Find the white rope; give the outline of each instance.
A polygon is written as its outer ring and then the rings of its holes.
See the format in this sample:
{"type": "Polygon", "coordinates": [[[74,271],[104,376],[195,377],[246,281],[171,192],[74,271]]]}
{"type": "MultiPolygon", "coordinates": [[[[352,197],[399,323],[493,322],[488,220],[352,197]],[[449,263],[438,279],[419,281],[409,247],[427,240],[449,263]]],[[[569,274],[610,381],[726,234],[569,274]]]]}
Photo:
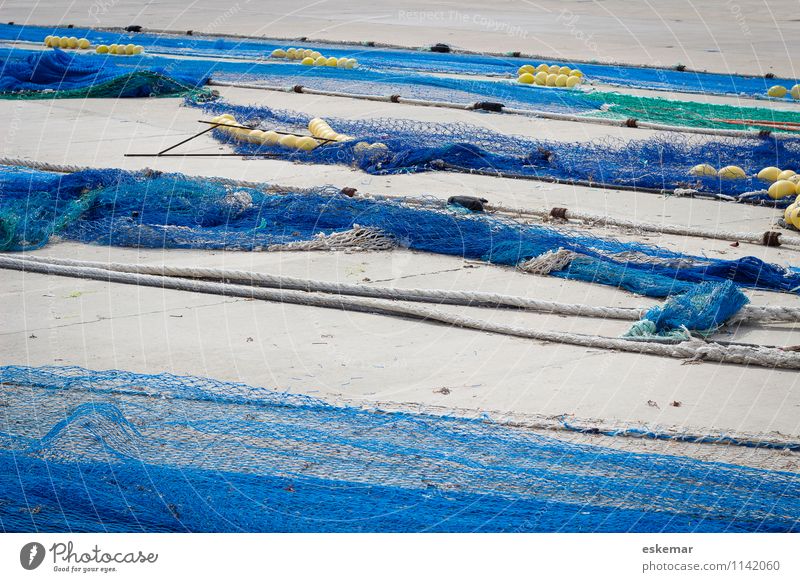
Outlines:
{"type": "MultiPolygon", "coordinates": [[[[627,119],[614,119],[544,111],[540,110],[503,107],[501,112],[517,115],[561,121],[585,123],[619,127],[628,127],[661,131],[732,137],[761,137],[762,132],[755,130],[731,130],[708,128],[701,128],[666,125],[637,120],[632,126],[627,119]]],[[[389,102],[419,106],[447,108],[461,110],[476,110],[476,104],[469,104],[408,98],[396,96],[383,96],[313,89],[299,85],[286,87],[247,83],[237,83],[210,79],[207,85],[226,87],[273,91],[287,93],[298,93],[372,101],[389,102]]],[[[770,138],[781,139],[794,139],[796,135],[786,135],[778,133],[770,133],[770,138]]]]}
{"type": "Polygon", "coordinates": [[[577,253],[560,248],[555,251],[549,251],[521,263],[516,268],[526,272],[539,275],[547,275],[552,271],[558,271],[567,267],[576,257],[577,253]]]}
{"type": "MultiPolygon", "coordinates": [[[[718,231],[688,226],[650,223],[623,219],[565,209],[565,218],[578,220],[590,226],[597,225],[665,234],[679,235],[757,244],[766,244],[765,233],[726,231],[718,231]]],[[[0,165],[27,167],[43,171],[70,173],[94,169],[87,166],[68,165],[5,157],[0,159],[0,165]]],[[[262,182],[246,181],[222,177],[205,177],[201,179],[216,183],[238,187],[246,187],[274,193],[288,192],[303,193],[302,188],[266,184],[262,182]]],[[[552,210],[544,209],[527,209],[495,205],[486,205],[487,210],[517,216],[531,216],[547,219],[551,217],[552,210]]],[[[430,206],[434,200],[430,198],[421,199],[413,197],[381,194],[373,196],[364,195],[375,199],[397,200],[408,203],[430,206]]],[[[787,235],[779,231],[766,231],[777,236],[781,246],[800,249],[800,237],[787,235]]],[[[445,201],[435,200],[441,207],[445,201]]],[[[156,174],[156,170],[145,169],[156,174]]]]}
{"type": "Polygon", "coordinates": [[[0,257],[0,268],[128,284],[227,296],[252,298],[276,302],[378,314],[436,322],[457,327],[541,341],[675,358],[789,369],[800,369],[800,353],[761,346],[724,345],[696,340],[673,345],[571,333],[547,331],[479,320],[464,316],[395,301],[287,290],[266,289],[238,285],[114,271],[83,267],[55,265],[5,255],[0,257]]]}
{"type": "MultiPolygon", "coordinates": [[[[29,255],[0,255],[0,257],[21,258],[31,262],[68,266],[102,269],[111,271],[239,283],[263,287],[394,300],[475,307],[508,308],[561,315],[632,321],[641,319],[650,308],[645,306],[637,307],[614,307],[564,303],[519,296],[487,292],[444,289],[407,289],[336,282],[272,275],[258,272],[193,266],[189,267],[101,262],[29,255]]],[[[746,305],[729,323],[758,322],[800,322],[800,307],[746,305]]]]}

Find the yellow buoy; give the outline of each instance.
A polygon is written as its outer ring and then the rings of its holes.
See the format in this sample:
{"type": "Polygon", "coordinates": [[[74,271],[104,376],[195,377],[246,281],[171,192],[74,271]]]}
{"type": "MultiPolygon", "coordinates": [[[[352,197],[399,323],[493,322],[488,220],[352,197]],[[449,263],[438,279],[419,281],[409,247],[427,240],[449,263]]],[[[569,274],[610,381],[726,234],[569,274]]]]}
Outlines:
{"type": "Polygon", "coordinates": [[[98,45],[96,48],[96,53],[101,54],[107,54],[109,51],[109,47],[106,45],[98,45]]]}
{"type": "Polygon", "coordinates": [[[286,58],[293,59],[295,58],[296,49],[294,48],[290,48],[286,50],[285,55],[286,53],[286,58]]]}
{"type": "Polygon", "coordinates": [[[548,73],[544,71],[540,71],[538,72],[537,72],[534,78],[536,84],[539,85],[546,85],[547,81],[548,73]]]}
{"type": "Polygon", "coordinates": [[[784,220],[788,223],[792,223],[792,214],[797,208],[797,202],[794,202],[784,209],[784,220]]]}
{"type": "Polygon", "coordinates": [[[329,57],[326,62],[326,65],[330,67],[336,67],[338,64],[338,60],[334,57],[329,57]]]}
{"type": "Polygon", "coordinates": [[[578,69],[574,69],[569,72],[570,76],[574,76],[579,78],[583,77],[583,72],[578,69]]]}
{"type": "Polygon", "coordinates": [[[572,88],[579,84],[580,84],[581,80],[579,77],[575,76],[569,76],[566,81],[566,85],[568,88],[572,88]]]}
{"type": "Polygon", "coordinates": [[[144,51],[144,47],[141,45],[135,45],[134,49],[134,53],[135,55],[142,54],[144,51]]]}
{"type": "Polygon", "coordinates": [[[324,66],[328,60],[324,57],[322,56],[315,58],[314,65],[319,66],[324,66]]]}
{"type": "Polygon", "coordinates": [[[768,192],[769,196],[774,199],[779,199],[796,194],[796,185],[788,180],[778,180],[769,187],[768,192]]]}
{"type": "Polygon", "coordinates": [[[78,41],[77,37],[68,37],[68,44],[69,48],[75,49],[78,48],[78,41]]]}
{"type": "Polygon", "coordinates": [[[227,119],[231,121],[236,121],[234,116],[232,114],[226,113],[225,114],[221,114],[220,117],[221,118],[227,119]]]}
{"type": "Polygon", "coordinates": [[[346,68],[347,63],[348,59],[346,57],[342,57],[338,59],[337,60],[337,67],[340,68],[346,68]]]}
{"type": "Polygon", "coordinates": [[[571,74],[571,70],[569,67],[565,66],[561,66],[559,69],[558,74],[561,74],[569,76],[571,74]]]}
{"type": "Polygon", "coordinates": [[[789,92],[792,97],[797,100],[800,100],[800,84],[797,84],[793,86],[789,92]]]}
{"type": "Polygon", "coordinates": [[[308,136],[303,136],[298,139],[296,143],[296,147],[300,150],[309,151],[314,149],[319,145],[317,141],[313,138],[308,136]]]}
{"type": "Polygon", "coordinates": [[[282,49],[278,48],[278,49],[273,50],[270,56],[273,58],[286,58],[286,51],[282,49]]]}
{"type": "Polygon", "coordinates": [[[536,69],[531,65],[529,64],[525,64],[527,65],[523,65],[518,69],[517,73],[519,77],[520,76],[524,73],[534,73],[536,69]]]}
{"type": "Polygon", "coordinates": [[[321,56],[322,56],[320,52],[316,51],[312,51],[310,55],[308,55],[315,59],[321,56]]]}
{"type": "Polygon", "coordinates": [[[718,177],[725,179],[744,179],[746,175],[743,169],[734,165],[729,166],[722,167],[718,172],[718,177]]]}
{"type": "Polygon", "coordinates": [[[264,144],[273,145],[277,143],[281,136],[272,130],[269,130],[264,132],[262,139],[264,144]]]}
{"type": "Polygon", "coordinates": [[[44,45],[49,47],[50,45],[50,43],[53,37],[52,35],[47,35],[44,40],[43,43],[44,45]]]}
{"type": "Polygon", "coordinates": [[[791,220],[791,224],[796,228],[800,229],[800,208],[796,208],[790,217],[791,220]]]}
{"type": "Polygon", "coordinates": [[[59,46],[59,41],[60,41],[59,37],[55,36],[50,36],[48,41],[47,39],[46,44],[49,47],[54,47],[59,46]]]}
{"type": "Polygon", "coordinates": [[[296,148],[297,146],[298,136],[292,135],[282,135],[278,140],[278,144],[284,147],[289,148],[296,148]]]}
{"type": "Polygon", "coordinates": [[[560,67],[559,65],[550,65],[548,69],[548,73],[551,74],[555,74],[557,75],[559,73],[560,67]]]}
{"type": "Polygon", "coordinates": [[[301,65],[309,66],[313,66],[314,64],[314,59],[310,57],[304,57],[301,62],[301,65]]]}
{"type": "Polygon", "coordinates": [[[775,182],[781,172],[780,168],[774,167],[764,167],[756,176],[761,180],[769,182],[775,182]]]}
{"type": "Polygon", "coordinates": [[[248,140],[253,143],[259,144],[263,143],[264,132],[260,130],[253,130],[249,132],[248,140]]]}
{"type": "Polygon", "coordinates": [[[546,85],[549,86],[556,86],[556,82],[558,75],[552,73],[548,75],[546,79],[546,85]]]}
{"type": "Polygon", "coordinates": [[[518,81],[519,83],[528,84],[533,84],[534,82],[534,75],[533,75],[529,72],[524,72],[519,76],[518,81]]]}
{"type": "Polygon", "coordinates": [[[78,48],[85,50],[89,48],[90,48],[90,42],[87,38],[82,38],[78,40],[78,48]]]}
{"type": "Polygon", "coordinates": [[[555,83],[557,87],[566,87],[568,78],[570,78],[565,74],[561,74],[557,75],[555,83]]]}
{"type": "Polygon", "coordinates": [[[69,48],[69,38],[67,37],[60,37],[59,40],[59,47],[63,49],[69,48]]]}
{"type": "Polygon", "coordinates": [[[767,91],[768,96],[772,97],[783,98],[787,93],[787,89],[780,85],[776,85],[769,88],[768,93],[767,91]]]}
{"type": "Polygon", "coordinates": [[[127,44],[125,47],[125,54],[129,55],[133,55],[135,51],[135,45],[131,44],[127,44]]]}
{"type": "Polygon", "coordinates": [[[127,54],[126,47],[125,45],[119,45],[118,44],[115,50],[115,54],[120,55],[125,55],[127,54]]]}
{"type": "Polygon", "coordinates": [[[547,63],[543,63],[538,65],[535,69],[537,73],[542,72],[549,73],[549,69],[550,67],[547,63]]]}
{"type": "Polygon", "coordinates": [[[796,184],[800,184],[800,174],[795,174],[787,178],[787,180],[792,182],[796,184]]]}
{"type": "Polygon", "coordinates": [[[793,176],[796,175],[796,172],[792,170],[788,169],[782,171],[777,175],[776,180],[787,180],[793,176]]]}
{"type": "Polygon", "coordinates": [[[358,62],[357,60],[353,58],[349,58],[347,61],[345,68],[348,69],[353,69],[357,67],[358,66],[358,62]]]}
{"type": "Polygon", "coordinates": [[[111,53],[115,53],[117,48],[117,44],[112,44],[108,46],[110,54],[111,53]]]}
{"type": "Polygon", "coordinates": [[[314,51],[310,49],[304,49],[303,52],[303,58],[307,57],[311,57],[314,51]]]}
{"type": "Polygon", "coordinates": [[[704,163],[695,166],[690,169],[689,174],[695,176],[717,176],[717,170],[712,166],[708,164],[704,163]]]}

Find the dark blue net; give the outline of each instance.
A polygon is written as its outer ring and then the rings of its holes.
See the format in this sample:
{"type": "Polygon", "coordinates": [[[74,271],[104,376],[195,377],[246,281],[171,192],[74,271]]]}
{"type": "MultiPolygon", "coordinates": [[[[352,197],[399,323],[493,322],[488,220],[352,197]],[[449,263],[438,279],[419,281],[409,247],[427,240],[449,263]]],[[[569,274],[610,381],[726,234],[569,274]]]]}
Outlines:
{"type": "MultiPolygon", "coordinates": [[[[439,170],[466,172],[480,171],[505,175],[591,182],[610,186],[655,189],[693,188],[711,197],[719,195],[734,196],[765,189],[770,184],[752,177],[766,166],[800,167],[800,140],[726,139],[715,140],[677,135],[630,141],[611,138],[589,142],[564,142],[503,134],[482,127],[460,123],[440,123],[391,118],[357,119],[326,118],[336,131],[355,138],[347,142],[325,144],[309,152],[243,141],[227,132],[214,131],[215,137],[234,146],[235,151],[247,155],[269,154],[310,163],[347,164],[373,174],[390,174],[439,170]],[[738,180],[690,176],[688,171],[697,163],[708,163],[718,168],[730,165],[741,166],[750,177],[738,180]],[[385,149],[361,149],[360,143],[385,145],[385,149]]],[[[232,113],[240,123],[248,123],[261,129],[276,129],[308,135],[308,123],[314,116],[288,110],[278,110],[267,107],[236,105],[220,100],[203,103],[187,97],[187,104],[201,108],[209,115],[232,113]]],[[[743,201],[786,207],[796,198],[791,196],[775,201],[765,194],[748,195],[743,201]]]]}
{"type": "Polygon", "coordinates": [[[21,250],[38,248],[54,237],[99,244],[154,248],[233,249],[259,250],[350,230],[356,225],[380,231],[401,247],[512,266],[560,249],[577,253],[567,268],[550,272],[555,276],[610,285],[648,296],[662,297],[686,291],[698,282],[730,280],[740,285],[792,292],[800,290],[800,273],[750,257],[728,260],[695,257],[644,244],[601,238],[582,232],[521,223],[493,215],[471,214],[443,208],[438,200],[420,204],[348,197],[331,188],[285,193],[230,186],[178,174],[138,173],[115,170],[98,170],[65,175],[20,168],[2,168],[0,184],[0,250],[21,250]]]}
{"type": "Polygon", "coordinates": [[[99,531],[402,532],[425,531],[468,532],[716,532],[797,531],[800,506],[800,477],[792,474],[698,461],[684,457],[629,453],[595,446],[574,444],[487,421],[335,407],[311,398],[200,378],[52,367],[36,368],[8,366],[0,368],[3,413],[0,417],[0,528],[6,532],[56,531],[99,531]]]}
{"type": "MultiPolygon", "coordinates": [[[[374,48],[357,44],[347,45],[332,45],[305,42],[293,45],[273,40],[206,38],[199,36],[182,36],[147,33],[136,34],[106,31],[96,31],[78,28],[71,29],[54,27],[4,25],[0,26],[0,39],[40,42],[48,35],[87,37],[95,44],[130,43],[141,44],[150,52],[187,56],[258,59],[267,57],[274,49],[292,46],[317,49],[327,56],[357,58],[364,67],[391,72],[417,71],[435,73],[489,75],[515,75],[520,65],[541,62],[528,58],[516,58],[508,56],[433,53],[428,51],[374,48]]],[[[789,88],[799,81],[791,78],[767,78],[760,76],[749,76],[594,63],[578,63],[552,59],[546,62],[580,68],[590,79],[615,85],[661,90],[703,93],[717,93],[755,97],[764,97],[768,88],[776,83],[789,88]]]]}

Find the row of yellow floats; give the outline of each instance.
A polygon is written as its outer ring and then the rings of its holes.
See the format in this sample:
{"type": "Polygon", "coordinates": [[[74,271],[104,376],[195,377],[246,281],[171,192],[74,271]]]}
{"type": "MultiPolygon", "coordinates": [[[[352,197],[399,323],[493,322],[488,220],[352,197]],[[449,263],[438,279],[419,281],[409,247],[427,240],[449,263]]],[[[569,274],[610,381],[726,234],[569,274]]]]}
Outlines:
{"type": "Polygon", "coordinates": [[[775,85],[769,88],[766,94],[771,97],[784,98],[788,93],[796,100],[800,100],[800,84],[795,84],[791,89],[787,89],[787,88],[781,85],[775,85]]]}
{"type": "Polygon", "coordinates": [[[517,72],[518,77],[517,82],[524,84],[534,84],[542,86],[565,88],[572,88],[581,83],[583,79],[583,73],[578,69],[571,69],[567,66],[553,65],[543,63],[536,66],[527,64],[520,67],[517,72]]]}
{"type": "Polygon", "coordinates": [[[332,56],[327,58],[319,52],[311,49],[295,48],[290,48],[286,49],[276,49],[269,55],[273,58],[277,58],[293,60],[299,60],[301,65],[310,66],[324,66],[351,69],[358,67],[358,61],[353,58],[342,57],[338,58],[332,56]]]}
{"type": "MultiPolygon", "coordinates": [[[[44,38],[44,45],[51,48],[72,49],[87,50],[91,48],[91,43],[87,38],[67,37],[62,37],[49,35],[44,38]]],[[[102,44],[95,47],[95,52],[99,54],[126,55],[124,56],[142,54],[145,48],[141,45],[127,44],[118,44],[104,45],[102,44]]]]}
{"type": "Polygon", "coordinates": [[[91,44],[89,40],[85,38],[69,37],[62,37],[49,35],[44,38],[44,45],[51,48],[74,49],[86,50],[90,48],[91,44]]]}
{"type": "Polygon", "coordinates": [[[303,136],[269,130],[265,131],[245,128],[230,114],[223,114],[211,119],[212,123],[218,124],[217,129],[224,131],[241,141],[259,144],[279,146],[290,149],[309,151],[314,149],[323,143],[348,141],[352,139],[349,135],[340,134],[333,130],[327,122],[320,118],[315,118],[309,121],[308,128],[312,136],[303,136]]]}
{"type": "MultiPolygon", "coordinates": [[[[800,195],[800,175],[791,169],[782,170],[776,167],[764,167],[755,177],[771,184],[767,192],[772,199],[779,199],[794,195],[800,195]]],[[[743,169],[736,165],[726,166],[718,170],[709,164],[705,163],[692,167],[689,173],[694,176],[716,176],[723,179],[744,179],[748,176],[743,169]]]]}

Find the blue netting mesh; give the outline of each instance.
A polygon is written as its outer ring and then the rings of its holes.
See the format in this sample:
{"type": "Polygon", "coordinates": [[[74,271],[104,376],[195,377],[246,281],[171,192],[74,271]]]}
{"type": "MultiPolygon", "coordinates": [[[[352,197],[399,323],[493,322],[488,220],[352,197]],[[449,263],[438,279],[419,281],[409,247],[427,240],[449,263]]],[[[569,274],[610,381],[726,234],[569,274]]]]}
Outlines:
{"type": "Polygon", "coordinates": [[[29,97],[39,96],[46,97],[81,96],[116,98],[180,95],[196,90],[207,82],[207,77],[168,71],[159,67],[135,71],[100,56],[75,54],[56,49],[44,52],[12,51],[0,50],[0,96],[29,97]],[[92,90],[89,95],[78,90],[92,90]]]}
{"type": "Polygon", "coordinates": [[[644,318],[653,322],[658,332],[673,330],[682,326],[705,333],[713,332],[734,315],[745,305],[749,302],[746,296],[730,281],[719,283],[703,282],[684,294],[670,297],[663,306],[655,306],[647,312],[644,318]]]}
{"type": "MultiPolygon", "coordinates": [[[[267,57],[274,49],[291,46],[281,41],[209,38],[145,33],[134,34],[80,29],[9,25],[2,24],[0,28],[0,39],[40,42],[48,35],[87,37],[95,44],[130,43],[141,44],[149,51],[175,55],[210,57],[232,57],[256,59],[267,57]]],[[[592,63],[581,63],[553,60],[559,64],[580,68],[589,79],[621,86],[685,92],[716,93],[764,97],[768,88],[776,83],[790,88],[799,80],[788,78],[745,77],[746,76],[592,63]]],[[[306,48],[314,48],[334,57],[356,57],[365,67],[387,71],[420,71],[434,73],[493,75],[515,74],[520,65],[532,63],[532,59],[484,55],[448,54],[409,50],[374,48],[357,45],[326,45],[322,43],[299,43],[306,48]]]]}
{"type": "Polygon", "coordinates": [[[579,231],[553,229],[489,215],[474,215],[442,208],[440,202],[432,200],[426,205],[408,205],[400,201],[350,198],[331,188],[284,194],[224,185],[178,174],[137,173],[114,170],[96,170],[63,175],[20,168],[3,168],[0,180],[0,250],[22,250],[40,247],[53,237],[111,245],[158,248],[266,249],[271,245],[310,240],[317,235],[348,231],[356,225],[381,231],[402,247],[513,266],[551,251],[562,249],[578,253],[567,268],[550,272],[554,276],[606,284],[650,296],[661,297],[686,291],[696,282],[730,280],[740,285],[795,292],[800,288],[800,274],[749,256],[732,261],[695,257],[644,244],[596,237],[579,231]]]}
{"type": "Polygon", "coordinates": [[[377,412],[331,406],[311,398],[200,378],[52,367],[38,368],[8,366],[0,368],[2,399],[0,435],[0,528],[4,531],[286,531],[298,532],[419,531],[622,531],[659,532],[796,531],[800,525],[800,477],[791,474],[574,444],[481,420],[377,412]]]}
{"type": "MultiPolygon", "coordinates": [[[[336,131],[354,137],[351,141],[324,145],[308,152],[272,145],[250,143],[234,137],[228,132],[214,131],[215,137],[234,146],[235,151],[246,155],[269,154],[312,163],[347,164],[373,174],[392,174],[444,169],[463,172],[480,171],[526,176],[585,181],[615,186],[662,189],[692,188],[712,197],[721,194],[732,196],[765,189],[770,184],[752,177],[765,166],[800,167],[800,140],[727,139],[712,141],[702,138],[673,135],[637,141],[610,138],[589,142],[563,142],[502,134],[482,127],[459,123],[437,123],[395,118],[355,119],[326,119],[336,131]],[[740,180],[689,176],[689,169],[699,163],[709,163],[719,168],[729,165],[739,165],[750,177],[740,180]],[[385,149],[361,149],[358,142],[385,144],[385,149]]],[[[308,133],[308,123],[313,116],[294,111],[232,104],[222,100],[204,103],[188,98],[187,104],[200,107],[209,115],[232,113],[240,123],[247,123],[262,129],[275,129],[304,134],[308,133]]],[[[765,194],[744,196],[743,201],[785,207],[795,200],[795,195],[776,201],[765,194]]]]}

